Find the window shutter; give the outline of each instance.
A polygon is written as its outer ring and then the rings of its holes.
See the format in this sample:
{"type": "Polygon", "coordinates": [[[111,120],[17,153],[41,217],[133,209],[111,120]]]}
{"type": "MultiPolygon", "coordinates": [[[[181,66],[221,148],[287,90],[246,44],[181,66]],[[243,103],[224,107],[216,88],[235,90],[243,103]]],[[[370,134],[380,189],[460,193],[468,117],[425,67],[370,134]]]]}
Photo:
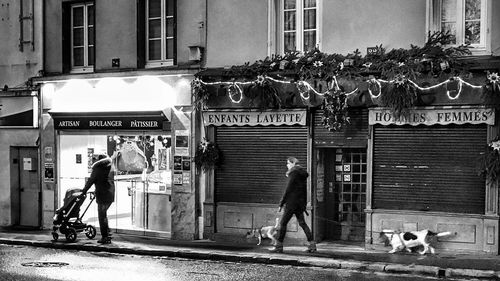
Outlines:
{"type": "Polygon", "coordinates": [[[477,166],[487,140],[487,132],[486,125],[475,125],[395,126],[374,126],[373,171],[373,208],[402,210],[431,211],[480,214],[484,214],[485,190],[485,181],[478,175],[477,166]]]}
{"type": "Polygon", "coordinates": [[[216,141],[222,153],[224,165],[215,171],[215,198],[217,202],[257,203],[270,204],[277,204],[281,198],[285,188],[286,158],[292,156],[298,158],[301,166],[307,167],[307,150],[308,128],[304,126],[238,127],[226,127],[222,126],[216,128],[216,141]]]}
{"type": "Polygon", "coordinates": [[[146,0],[138,0],[137,3],[137,68],[141,69],[145,67],[146,61],[146,48],[145,50],[146,42],[146,28],[145,24],[146,18],[145,19],[146,7],[146,0]]]}
{"type": "Polygon", "coordinates": [[[62,64],[63,62],[62,69],[63,73],[69,73],[71,69],[71,7],[69,3],[63,3],[62,6],[62,64]]]}

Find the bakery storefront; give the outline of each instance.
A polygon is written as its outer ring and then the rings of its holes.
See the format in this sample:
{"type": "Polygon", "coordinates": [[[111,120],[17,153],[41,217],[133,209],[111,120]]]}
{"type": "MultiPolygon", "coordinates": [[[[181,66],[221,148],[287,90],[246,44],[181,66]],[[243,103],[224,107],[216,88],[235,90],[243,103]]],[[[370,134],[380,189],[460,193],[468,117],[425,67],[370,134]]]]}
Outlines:
{"type": "Polygon", "coordinates": [[[438,248],[455,249],[496,253],[498,249],[498,218],[496,214],[498,198],[496,188],[485,184],[485,179],[478,174],[478,165],[488,143],[494,137],[495,115],[494,109],[482,106],[436,106],[414,108],[407,114],[396,118],[390,110],[382,108],[370,108],[369,113],[370,137],[369,148],[371,159],[371,189],[368,194],[367,219],[367,232],[371,231],[371,239],[376,242],[378,232],[383,229],[392,229],[400,231],[409,231],[427,229],[439,232],[450,231],[455,235],[439,239],[438,248]]]}
{"type": "MultiPolygon", "coordinates": [[[[107,212],[111,230],[123,233],[166,237],[185,236],[194,239],[195,220],[194,215],[188,218],[180,217],[184,214],[194,214],[194,190],[190,160],[180,169],[174,168],[174,159],[190,159],[191,123],[190,113],[183,109],[189,107],[189,100],[183,101],[181,96],[189,96],[189,76],[159,76],[142,81],[143,77],[127,78],[103,78],[92,80],[79,81],[73,85],[71,81],[47,83],[43,86],[46,94],[45,115],[46,120],[44,149],[53,156],[44,159],[45,182],[54,184],[54,209],[62,206],[64,197],[67,190],[83,187],[91,171],[93,155],[104,152],[110,155],[117,155],[114,159],[115,201],[107,212]],[[189,209],[182,214],[172,214],[172,207],[179,202],[177,206],[180,211],[189,209]],[[176,228],[177,220],[185,221],[182,229],[176,228]],[[54,143],[48,142],[50,132],[53,131],[54,143]],[[174,180],[180,172],[181,181],[174,180]],[[88,92],[78,88],[85,86],[88,92]],[[139,90],[141,84],[147,88],[139,90]],[[180,199],[187,196],[191,199],[186,200],[180,199]],[[186,232],[191,224],[192,230],[186,232]],[[186,103],[184,108],[179,105],[186,103]]],[[[90,207],[83,220],[98,227],[97,212],[96,207],[90,207]]]]}

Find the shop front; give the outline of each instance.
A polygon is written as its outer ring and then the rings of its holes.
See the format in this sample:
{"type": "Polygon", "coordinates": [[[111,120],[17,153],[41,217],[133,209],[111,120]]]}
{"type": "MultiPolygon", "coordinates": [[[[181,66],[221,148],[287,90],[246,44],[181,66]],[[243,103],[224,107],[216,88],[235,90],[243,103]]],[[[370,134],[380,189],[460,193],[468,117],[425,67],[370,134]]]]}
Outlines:
{"type": "MultiPolygon", "coordinates": [[[[83,187],[91,171],[94,155],[103,152],[110,156],[114,155],[114,178],[116,190],[115,201],[108,212],[110,227],[121,231],[136,232],[156,231],[169,233],[171,229],[171,213],[172,175],[171,168],[172,158],[170,120],[161,112],[108,113],[74,114],[52,112],[56,134],[57,150],[59,154],[59,168],[57,173],[59,181],[59,207],[63,204],[64,195],[67,190],[83,187]]],[[[96,209],[92,208],[87,216],[87,223],[98,225],[96,209]]]]}
{"type": "MultiPolygon", "coordinates": [[[[274,225],[276,220],[280,215],[277,211],[278,205],[285,188],[286,178],[286,158],[292,156],[298,158],[301,165],[310,171],[310,162],[308,158],[310,146],[309,126],[307,126],[308,114],[307,109],[271,110],[262,111],[249,109],[227,110],[220,110],[203,111],[203,120],[208,132],[222,153],[223,163],[211,175],[214,187],[207,190],[205,204],[205,233],[211,233],[215,238],[223,236],[242,239],[250,229],[268,225],[274,225]]],[[[294,239],[305,239],[303,234],[295,219],[289,223],[287,237],[294,239]]],[[[311,215],[311,203],[310,188],[311,177],[308,179],[308,210],[311,215]]],[[[307,216],[306,220],[311,226],[311,216],[307,216]]]]}
{"type": "MultiPolygon", "coordinates": [[[[46,185],[45,198],[54,198],[53,207],[46,203],[45,210],[46,214],[45,226],[50,225],[48,214],[62,205],[66,191],[77,188],[82,188],[90,175],[94,156],[100,153],[105,153],[112,156],[116,192],[114,202],[108,211],[109,224],[114,232],[182,239],[194,239],[198,236],[195,212],[195,199],[194,174],[191,168],[192,121],[189,96],[191,75],[178,76],[107,78],[88,79],[76,81],[66,81],[46,82],[41,89],[45,99],[44,112],[43,148],[47,152],[53,150],[50,157],[46,156],[43,163],[45,175],[44,181],[46,185]],[[186,167],[179,169],[174,163],[178,157],[187,159],[186,167]],[[176,177],[179,171],[183,174],[179,182],[176,177]]],[[[84,222],[98,226],[96,205],[89,208],[84,218],[84,222]]]]}
{"type": "Polygon", "coordinates": [[[438,247],[452,249],[497,253],[498,249],[498,217],[496,213],[498,195],[495,186],[486,185],[484,178],[479,175],[478,168],[488,142],[494,138],[496,119],[494,109],[481,106],[438,106],[415,108],[407,115],[396,117],[389,111],[383,108],[371,108],[369,112],[370,139],[372,187],[368,195],[371,206],[367,205],[367,237],[378,247],[377,236],[382,229],[392,229],[396,231],[409,231],[425,229],[441,232],[450,231],[454,235],[444,238],[439,238],[438,247]]]}

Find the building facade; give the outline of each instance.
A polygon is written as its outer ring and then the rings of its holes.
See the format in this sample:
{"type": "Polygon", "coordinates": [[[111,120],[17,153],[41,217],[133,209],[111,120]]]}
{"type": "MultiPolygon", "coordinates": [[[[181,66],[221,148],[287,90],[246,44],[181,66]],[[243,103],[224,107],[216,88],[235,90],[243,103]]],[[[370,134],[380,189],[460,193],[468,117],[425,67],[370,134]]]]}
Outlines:
{"type": "MultiPolygon", "coordinates": [[[[484,95],[498,93],[498,54],[500,24],[494,15],[500,13],[500,5],[494,1],[446,1],[432,0],[410,1],[334,1],[270,0],[257,2],[239,1],[211,1],[207,9],[207,69],[199,73],[195,101],[202,109],[206,137],[218,145],[224,158],[221,166],[206,173],[201,185],[205,190],[204,216],[205,236],[210,237],[226,236],[241,237],[250,228],[273,224],[285,181],[286,156],[296,156],[309,171],[308,196],[308,219],[317,240],[346,240],[363,241],[368,248],[384,246],[377,242],[378,233],[385,229],[400,231],[418,230],[451,231],[454,235],[438,242],[440,248],[498,254],[498,194],[496,185],[478,174],[488,143],[499,137],[494,103],[490,103],[484,95]],[[224,10],[226,17],[214,16],[224,10]]],[[[287,233],[289,238],[306,239],[293,220],[287,233]]]]}
{"type": "Polygon", "coordinates": [[[41,1],[24,0],[26,1],[3,1],[0,5],[0,33],[2,37],[0,44],[0,51],[4,54],[0,59],[0,165],[3,167],[0,172],[0,191],[0,226],[20,225],[31,227],[38,227],[41,223],[39,216],[31,216],[41,212],[39,190],[40,165],[39,160],[40,124],[39,115],[39,92],[37,87],[32,84],[32,77],[38,77],[43,69],[43,39],[41,35],[42,27],[42,5],[41,1]]]}
{"type": "MultiPolygon", "coordinates": [[[[204,45],[205,23],[204,3],[197,1],[153,0],[129,1],[44,1],[44,76],[34,79],[41,92],[41,191],[42,201],[40,219],[44,228],[51,227],[54,210],[61,207],[66,190],[83,187],[91,168],[93,155],[101,152],[119,156],[114,160],[116,195],[114,203],[108,212],[111,229],[116,232],[192,240],[201,236],[199,222],[199,193],[196,188],[196,170],[191,167],[196,138],[196,117],[191,105],[191,81],[203,62],[201,51],[204,45]]],[[[91,207],[85,217],[86,222],[98,226],[96,208],[91,207]]]]}

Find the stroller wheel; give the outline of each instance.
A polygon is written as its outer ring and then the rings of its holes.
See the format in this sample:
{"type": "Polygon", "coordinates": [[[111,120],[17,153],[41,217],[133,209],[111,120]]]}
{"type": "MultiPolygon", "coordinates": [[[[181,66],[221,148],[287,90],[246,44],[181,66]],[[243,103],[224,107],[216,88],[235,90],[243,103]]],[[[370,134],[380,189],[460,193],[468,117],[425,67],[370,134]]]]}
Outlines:
{"type": "Polygon", "coordinates": [[[95,227],[91,225],[87,225],[86,229],[85,230],[85,235],[86,235],[88,239],[93,239],[96,235],[96,229],[95,227]]]}
{"type": "Polygon", "coordinates": [[[73,228],[68,228],[66,234],[65,234],[67,242],[75,242],[76,240],[77,234],[75,229],[73,228]]]}
{"type": "Polygon", "coordinates": [[[59,235],[58,233],[54,231],[55,232],[52,232],[53,241],[58,241],[59,235]]]}

